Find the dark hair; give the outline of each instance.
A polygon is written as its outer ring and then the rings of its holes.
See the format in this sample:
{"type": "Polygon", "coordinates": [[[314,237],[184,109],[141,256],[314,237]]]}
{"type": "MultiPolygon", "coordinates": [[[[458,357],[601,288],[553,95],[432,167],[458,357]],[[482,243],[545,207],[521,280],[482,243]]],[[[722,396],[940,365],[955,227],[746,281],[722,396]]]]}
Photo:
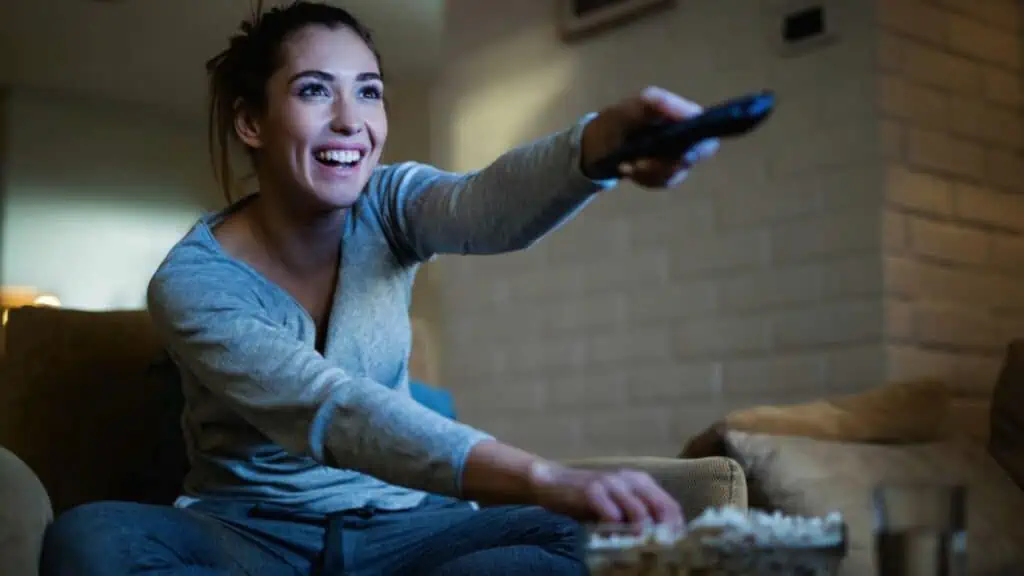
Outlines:
{"type": "Polygon", "coordinates": [[[231,166],[230,143],[237,138],[234,127],[235,115],[241,105],[255,112],[264,111],[266,104],[266,86],[269,79],[280,64],[280,50],[282,45],[293,34],[309,25],[320,25],[332,28],[342,26],[353,30],[368,46],[380,64],[380,56],[373,41],[371,31],[346,10],[318,2],[298,1],[263,12],[261,0],[257,0],[252,18],[241,23],[239,32],[231,38],[228,48],[207,62],[206,67],[209,78],[210,99],[209,103],[208,134],[211,158],[215,176],[229,204],[234,183],[231,166]]]}

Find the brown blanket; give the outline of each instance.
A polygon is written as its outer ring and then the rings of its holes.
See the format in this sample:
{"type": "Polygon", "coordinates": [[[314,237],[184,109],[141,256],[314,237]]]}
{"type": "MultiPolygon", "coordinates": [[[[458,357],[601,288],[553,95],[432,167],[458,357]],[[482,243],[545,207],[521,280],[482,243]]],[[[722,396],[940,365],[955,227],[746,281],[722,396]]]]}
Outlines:
{"type": "Polygon", "coordinates": [[[725,454],[723,439],[725,431],[730,430],[776,435],[797,436],[823,440],[872,443],[907,443],[931,441],[943,437],[948,429],[947,423],[952,393],[944,383],[932,380],[922,380],[889,384],[859,394],[792,405],[761,406],[730,413],[722,420],[689,441],[680,456],[686,458],[694,458],[725,454]]]}

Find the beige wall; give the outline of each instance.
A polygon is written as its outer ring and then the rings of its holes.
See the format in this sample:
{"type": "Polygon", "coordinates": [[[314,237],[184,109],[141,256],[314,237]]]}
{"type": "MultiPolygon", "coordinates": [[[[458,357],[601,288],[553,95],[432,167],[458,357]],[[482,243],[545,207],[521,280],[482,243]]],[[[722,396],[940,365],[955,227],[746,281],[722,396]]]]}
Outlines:
{"type": "Polygon", "coordinates": [[[386,89],[386,94],[388,109],[389,133],[382,159],[383,163],[392,163],[404,161],[430,161],[430,118],[429,114],[430,92],[430,83],[416,81],[410,81],[403,84],[389,79],[386,89]]]}
{"type": "Polygon", "coordinates": [[[679,3],[676,9],[575,45],[565,45],[555,35],[549,3],[460,0],[450,3],[450,62],[437,90],[433,120],[440,162],[455,169],[479,168],[510,146],[570,124],[581,115],[654,83],[707,103],[764,88],[775,88],[781,102],[777,113],[759,133],[727,145],[714,163],[701,167],[679,191],[650,193],[627,185],[603,195],[576,220],[530,251],[501,258],[451,258],[443,261],[446,383],[456,388],[467,419],[515,443],[556,456],[622,453],[675,454],[684,438],[732,408],[862,388],[879,380],[883,372],[880,243],[881,168],[874,91],[876,29],[871,3],[830,2],[842,36],[836,44],[792,59],[780,56],[766,37],[779,23],[745,0],[679,3]]]}
{"type": "Polygon", "coordinates": [[[184,233],[202,210],[220,205],[207,160],[204,128],[201,122],[143,108],[40,91],[11,90],[3,110],[6,121],[5,179],[0,248],[0,281],[8,285],[27,285],[58,295],[66,306],[88,309],[133,308],[143,307],[145,284],[169,247],[184,233]]]}
{"type": "Polygon", "coordinates": [[[798,400],[871,387],[889,377],[926,374],[991,380],[998,346],[1022,327],[1018,268],[1024,214],[1015,195],[1024,180],[1017,154],[1020,135],[1020,14],[1009,0],[826,2],[839,36],[831,46],[785,58],[769,39],[779,23],[769,16],[779,1],[680,2],[675,10],[572,46],[557,40],[548,3],[539,1],[457,0],[449,5],[449,60],[433,103],[434,153],[443,166],[460,170],[482,167],[508,147],[571,124],[578,116],[654,82],[706,103],[767,87],[779,93],[779,111],[760,132],[727,144],[714,163],[700,168],[680,190],[664,193],[638,191],[628,185],[606,194],[579,218],[530,251],[501,258],[444,258],[439,273],[445,316],[445,382],[456,389],[466,419],[515,443],[554,456],[624,453],[675,454],[685,439],[730,409],[760,403],[798,400]]]}
{"type": "MultiPolygon", "coordinates": [[[[7,147],[8,149],[8,116],[5,112],[0,112],[0,285],[2,285],[4,281],[2,274],[3,266],[4,254],[2,238],[3,238],[3,226],[6,202],[6,194],[8,174],[7,147]]],[[[5,89],[0,89],[0,111],[6,110],[8,97],[8,93],[5,89]]],[[[0,339],[2,339],[2,330],[0,330],[0,339]]]]}
{"type": "Polygon", "coordinates": [[[921,2],[889,1],[881,3],[878,88],[886,155],[885,266],[887,293],[887,359],[892,376],[950,374],[962,387],[993,384],[1004,347],[1011,338],[1024,336],[1024,166],[1021,155],[1024,146],[1024,76],[1024,14],[1019,3],[998,0],[921,2]]]}

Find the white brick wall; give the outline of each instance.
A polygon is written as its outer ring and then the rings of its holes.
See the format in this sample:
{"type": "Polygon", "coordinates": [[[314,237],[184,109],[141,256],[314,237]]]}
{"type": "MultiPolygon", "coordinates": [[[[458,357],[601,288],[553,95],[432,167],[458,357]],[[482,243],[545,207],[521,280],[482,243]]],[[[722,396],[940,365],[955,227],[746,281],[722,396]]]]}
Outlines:
{"type": "Polygon", "coordinates": [[[580,115],[655,82],[707,103],[771,85],[784,104],[769,126],[747,140],[728,145],[717,162],[696,172],[682,189],[664,194],[624,187],[601,198],[576,220],[528,252],[500,257],[443,259],[440,263],[445,332],[445,383],[455,389],[464,418],[522,446],[554,456],[626,453],[675,454],[684,439],[735,406],[807,398],[875,383],[883,372],[879,210],[882,188],[872,83],[875,62],[873,9],[837,5],[847,26],[844,40],[827,50],[789,61],[774,56],[765,38],[766,22],[742,0],[681,4],[680,9],[575,46],[563,45],[554,35],[547,1],[459,0],[450,4],[450,65],[435,91],[433,119],[435,161],[454,169],[476,169],[510,146],[570,124],[580,115]]]}
{"type": "Polygon", "coordinates": [[[885,0],[877,3],[880,27],[878,101],[883,120],[895,143],[887,150],[885,219],[888,239],[885,245],[887,370],[893,378],[947,373],[964,387],[988,387],[993,383],[1007,339],[1024,335],[1024,236],[1024,166],[1019,155],[1024,147],[1024,130],[1021,57],[1024,53],[1020,5],[1010,0],[885,0]]]}
{"type": "Polygon", "coordinates": [[[1024,271],[1024,199],[1011,194],[1024,185],[1015,155],[1021,145],[1019,56],[1016,7],[996,0],[928,3],[895,0],[829,3],[841,26],[838,43],[796,58],[780,58],[764,35],[778,28],[745,0],[680,3],[678,9],[576,45],[566,46],[556,39],[548,1],[455,0],[449,3],[449,65],[434,91],[431,113],[434,161],[456,171],[481,167],[509,147],[571,123],[579,116],[653,82],[708,103],[767,86],[779,92],[780,108],[769,124],[751,137],[726,144],[716,162],[700,168],[680,190],[656,193],[624,186],[603,196],[574,221],[529,251],[501,257],[451,257],[439,261],[444,327],[444,382],[455,390],[464,418],[514,443],[553,456],[604,454],[676,454],[684,439],[733,408],[863,389],[892,376],[941,372],[972,379],[991,378],[994,354],[1007,337],[1024,329],[1024,291],[1017,291],[1014,274],[1024,271]]]}

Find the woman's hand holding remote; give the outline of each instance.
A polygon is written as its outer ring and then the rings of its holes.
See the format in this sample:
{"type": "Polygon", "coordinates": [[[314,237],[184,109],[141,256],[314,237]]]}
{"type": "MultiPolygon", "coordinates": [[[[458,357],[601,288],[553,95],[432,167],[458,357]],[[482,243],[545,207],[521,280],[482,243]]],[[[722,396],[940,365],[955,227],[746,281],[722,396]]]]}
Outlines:
{"type": "MultiPolygon", "coordinates": [[[[581,145],[581,167],[585,174],[592,175],[591,167],[600,160],[616,152],[622,145],[630,132],[661,122],[675,122],[699,115],[704,110],[701,106],[664,89],[650,86],[636,96],[624,100],[600,112],[584,129],[581,145]]],[[[719,141],[711,138],[696,146],[684,157],[673,159],[644,158],[619,166],[619,175],[646,187],[673,187],[685,180],[689,169],[695,164],[713,157],[719,148],[719,141]]]]}

